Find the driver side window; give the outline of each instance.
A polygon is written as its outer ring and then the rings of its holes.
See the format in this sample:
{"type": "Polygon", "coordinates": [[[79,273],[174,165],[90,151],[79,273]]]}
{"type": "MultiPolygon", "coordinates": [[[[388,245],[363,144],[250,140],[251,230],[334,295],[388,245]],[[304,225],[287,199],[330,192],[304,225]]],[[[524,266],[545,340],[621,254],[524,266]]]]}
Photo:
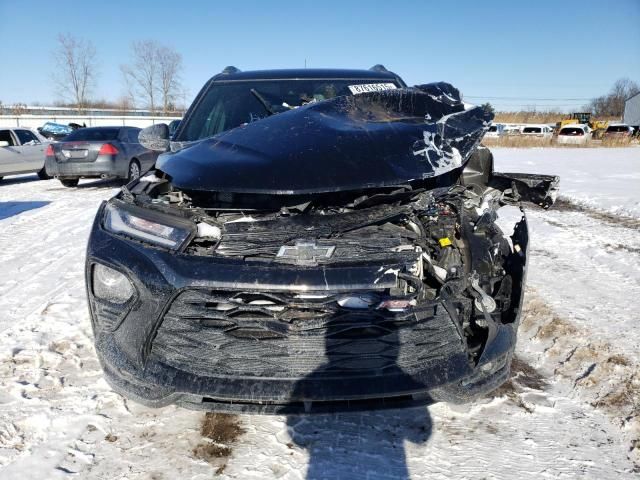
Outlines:
{"type": "Polygon", "coordinates": [[[41,143],[40,142],[35,135],[31,132],[27,130],[15,130],[15,132],[18,137],[21,144],[24,145],[29,144],[31,141],[33,145],[41,143]]]}

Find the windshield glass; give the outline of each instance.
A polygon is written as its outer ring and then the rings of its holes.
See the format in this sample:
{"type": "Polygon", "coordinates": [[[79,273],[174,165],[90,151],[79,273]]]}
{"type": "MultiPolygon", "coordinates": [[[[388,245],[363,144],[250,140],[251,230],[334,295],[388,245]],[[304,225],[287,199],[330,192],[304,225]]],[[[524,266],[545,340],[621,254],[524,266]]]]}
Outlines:
{"type": "Polygon", "coordinates": [[[542,133],[542,129],[538,127],[527,127],[523,129],[523,133],[542,133]]]}
{"type": "Polygon", "coordinates": [[[81,140],[90,141],[105,141],[116,140],[120,129],[118,128],[83,128],[75,131],[66,137],[63,141],[77,141],[81,140]]]}
{"type": "Polygon", "coordinates": [[[400,87],[395,81],[375,79],[324,79],[288,80],[241,81],[214,83],[205,94],[193,113],[186,121],[185,127],[175,140],[180,141],[193,141],[213,136],[219,133],[266,117],[274,113],[279,113],[315,101],[320,101],[343,95],[353,95],[348,86],[358,85],[385,84],[387,88],[400,87]]]}
{"type": "Polygon", "coordinates": [[[497,132],[497,127],[495,126],[490,126],[488,132],[497,132]]]}
{"type": "Polygon", "coordinates": [[[560,131],[559,135],[577,136],[581,136],[584,135],[584,130],[580,128],[576,127],[572,127],[568,128],[564,128],[560,131]]]}
{"type": "Polygon", "coordinates": [[[614,133],[627,133],[629,130],[630,129],[626,126],[610,126],[607,128],[607,132],[614,133]]]}

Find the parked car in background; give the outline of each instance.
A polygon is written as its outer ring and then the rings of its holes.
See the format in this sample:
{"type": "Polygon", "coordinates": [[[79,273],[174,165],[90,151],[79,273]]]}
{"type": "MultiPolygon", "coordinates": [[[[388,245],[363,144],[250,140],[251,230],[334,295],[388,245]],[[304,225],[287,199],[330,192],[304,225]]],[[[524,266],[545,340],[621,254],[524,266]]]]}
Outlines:
{"type": "Polygon", "coordinates": [[[543,124],[530,124],[522,127],[520,134],[525,136],[538,138],[542,140],[551,140],[553,133],[552,128],[547,125],[543,124]]]}
{"type": "Polygon", "coordinates": [[[51,176],[58,178],[64,186],[76,187],[80,178],[122,178],[130,181],[139,177],[142,172],[147,170],[154,164],[158,154],[147,149],[138,142],[139,127],[101,127],[83,128],[75,131],[66,137],[62,142],[50,144],[46,151],[46,172],[51,176]]]}
{"type": "Polygon", "coordinates": [[[616,124],[610,124],[605,131],[603,139],[605,140],[620,139],[630,139],[633,134],[633,127],[621,123],[616,124]]]}
{"type": "Polygon", "coordinates": [[[582,145],[586,144],[591,140],[592,134],[591,130],[587,124],[570,124],[561,128],[558,133],[557,140],[557,144],[575,144],[582,145]]]}
{"type": "Polygon", "coordinates": [[[513,136],[514,135],[519,135],[521,132],[521,127],[516,125],[504,125],[503,135],[513,136]]]}
{"type": "Polygon", "coordinates": [[[26,128],[4,128],[0,127],[0,181],[4,176],[29,173],[37,173],[40,179],[48,179],[44,166],[45,149],[49,142],[33,130],[26,128]]]}
{"type": "Polygon", "coordinates": [[[485,138],[498,138],[502,136],[504,134],[505,130],[505,126],[502,124],[490,124],[489,128],[485,134],[485,138]]]}
{"type": "Polygon", "coordinates": [[[47,122],[42,126],[37,129],[40,134],[44,137],[50,140],[60,140],[64,138],[77,129],[70,125],[65,125],[53,122],[47,122]]]}

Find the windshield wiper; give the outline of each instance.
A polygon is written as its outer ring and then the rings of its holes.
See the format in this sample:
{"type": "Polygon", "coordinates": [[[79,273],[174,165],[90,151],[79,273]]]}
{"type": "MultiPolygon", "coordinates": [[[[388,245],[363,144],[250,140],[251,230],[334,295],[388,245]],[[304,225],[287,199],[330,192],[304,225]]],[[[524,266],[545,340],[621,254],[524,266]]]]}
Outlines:
{"type": "Polygon", "coordinates": [[[252,88],[250,91],[263,106],[267,112],[271,115],[273,115],[276,113],[271,106],[266,100],[259,92],[252,88]]]}

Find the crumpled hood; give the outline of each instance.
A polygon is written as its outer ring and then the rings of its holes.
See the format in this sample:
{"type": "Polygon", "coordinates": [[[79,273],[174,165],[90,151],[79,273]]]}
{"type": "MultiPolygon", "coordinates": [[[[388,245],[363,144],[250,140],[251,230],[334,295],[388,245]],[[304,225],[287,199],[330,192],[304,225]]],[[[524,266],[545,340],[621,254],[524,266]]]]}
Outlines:
{"type": "Polygon", "coordinates": [[[481,107],[465,108],[457,89],[446,83],[435,83],[409,88],[339,97],[294,109],[222,133],[173,153],[164,154],[158,159],[157,168],[169,175],[174,186],[186,190],[284,194],[299,194],[348,190],[394,185],[441,175],[464,165],[488,127],[493,115],[481,107]]]}

